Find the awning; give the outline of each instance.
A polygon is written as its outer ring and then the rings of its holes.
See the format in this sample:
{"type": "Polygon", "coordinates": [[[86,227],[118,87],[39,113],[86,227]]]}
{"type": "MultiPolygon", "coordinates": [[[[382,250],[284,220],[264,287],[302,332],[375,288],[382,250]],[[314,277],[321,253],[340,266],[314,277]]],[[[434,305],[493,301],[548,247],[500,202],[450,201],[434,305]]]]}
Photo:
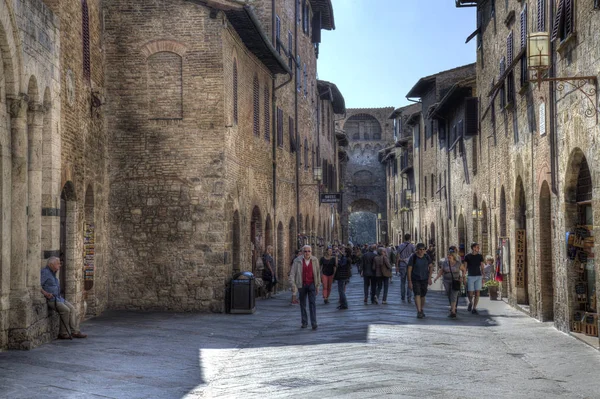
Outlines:
{"type": "Polygon", "coordinates": [[[309,0],[313,13],[320,12],[321,14],[321,28],[328,30],[334,30],[335,28],[334,15],[331,0],[309,0]]]}
{"type": "Polygon", "coordinates": [[[465,42],[465,44],[469,42],[481,32],[481,27],[478,27],[473,33],[468,36],[465,42]]]}
{"type": "Polygon", "coordinates": [[[343,96],[335,84],[327,81],[321,80],[317,80],[317,85],[318,91],[320,98],[330,100],[332,103],[334,113],[339,115],[345,114],[346,110],[345,105],[345,101],[343,96]]]}

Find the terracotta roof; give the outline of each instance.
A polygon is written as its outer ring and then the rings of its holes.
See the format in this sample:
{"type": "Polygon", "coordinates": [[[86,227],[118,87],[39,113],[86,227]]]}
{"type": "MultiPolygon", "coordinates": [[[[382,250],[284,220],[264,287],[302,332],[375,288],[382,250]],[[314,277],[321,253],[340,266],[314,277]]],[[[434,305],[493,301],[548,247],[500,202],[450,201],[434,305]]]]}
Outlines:
{"type": "Polygon", "coordinates": [[[317,11],[321,13],[321,27],[327,30],[331,30],[335,29],[334,15],[331,0],[309,0],[314,15],[317,11]]]}
{"type": "Polygon", "coordinates": [[[335,84],[333,83],[322,80],[317,80],[317,85],[319,94],[321,98],[326,98],[323,96],[329,96],[329,100],[332,102],[333,108],[335,114],[346,114],[345,102],[344,98],[339,90],[335,84]]]}
{"type": "Polygon", "coordinates": [[[229,21],[233,27],[238,33],[244,44],[273,74],[291,74],[291,71],[286,60],[278,53],[263,30],[254,12],[250,6],[244,6],[237,8],[231,8],[223,10],[229,21]]]}
{"type": "Polygon", "coordinates": [[[406,95],[406,98],[417,98],[423,95],[425,90],[432,84],[435,83],[437,77],[441,75],[461,69],[466,68],[471,68],[475,66],[475,63],[469,64],[447,70],[439,72],[438,73],[421,78],[406,95]]]}

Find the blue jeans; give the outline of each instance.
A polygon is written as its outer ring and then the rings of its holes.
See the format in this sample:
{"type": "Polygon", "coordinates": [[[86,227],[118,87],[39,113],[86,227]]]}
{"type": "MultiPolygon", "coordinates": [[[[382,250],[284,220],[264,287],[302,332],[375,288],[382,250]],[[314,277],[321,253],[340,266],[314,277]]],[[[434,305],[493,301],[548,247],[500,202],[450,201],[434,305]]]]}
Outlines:
{"type": "Polygon", "coordinates": [[[412,290],[408,289],[407,268],[408,267],[399,267],[399,270],[401,282],[401,298],[403,301],[406,297],[406,299],[410,300],[412,296],[412,290]]]}
{"type": "Polygon", "coordinates": [[[340,304],[343,308],[348,306],[347,298],[345,293],[345,289],[346,285],[348,282],[348,280],[338,280],[338,292],[339,296],[340,304]]]}
{"type": "Polygon", "coordinates": [[[309,285],[303,285],[299,290],[299,295],[301,314],[302,321],[302,325],[308,325],[308,319],[306,309],[306,298],[308,297],[310,315],[311,325],[316,326],[317,325],[316,314],[316,289],[314,283],[309,285]]]}

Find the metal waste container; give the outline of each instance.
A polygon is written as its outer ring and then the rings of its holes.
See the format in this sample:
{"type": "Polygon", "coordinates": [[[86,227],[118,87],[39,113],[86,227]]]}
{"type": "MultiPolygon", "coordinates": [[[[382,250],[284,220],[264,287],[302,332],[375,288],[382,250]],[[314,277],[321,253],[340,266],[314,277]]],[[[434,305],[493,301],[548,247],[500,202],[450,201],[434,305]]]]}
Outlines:
{"type": "Polygon", "coordinates": [[[231,289],[230,313],[255,313],[255,282],[254,275],[250,272],[239,272],[234,275],[231,281],[230,291],[231,289]]]}

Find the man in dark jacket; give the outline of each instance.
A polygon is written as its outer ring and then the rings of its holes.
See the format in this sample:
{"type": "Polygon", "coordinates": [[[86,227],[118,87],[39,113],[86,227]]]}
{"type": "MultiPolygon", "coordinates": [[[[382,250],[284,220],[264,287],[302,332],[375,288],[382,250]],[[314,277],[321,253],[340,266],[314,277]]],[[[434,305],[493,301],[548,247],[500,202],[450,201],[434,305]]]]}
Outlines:
{"type": "Polygon", "coordinates": [[[361,275],[364,280],[364,302],[366,305],[369,293],[369,286],[370,288],[370,295],[372,304],[378,304],[378,301],[376,297],[376,291],[377,279],[374,272],[373,267],[373,260],[377,255],[377,246],[374,244],[369,247],[369,251],[364,254],[362,258],[362,266],[361,275]]]}
{"type": "Polygon", "coordinates": [[[351,265],[349,260],[346,255],[351,255],[351,251],[348,249],[344,255],[343,250],[338,249],[334,256],[338,256],[338,266],[334,278],[338,283],[338,290],[340,305],[339,303],[338,309],[343,310],[348,309],[348,305],[347,298],[345,292],[346,286],[351,276],[351,265]]]}

